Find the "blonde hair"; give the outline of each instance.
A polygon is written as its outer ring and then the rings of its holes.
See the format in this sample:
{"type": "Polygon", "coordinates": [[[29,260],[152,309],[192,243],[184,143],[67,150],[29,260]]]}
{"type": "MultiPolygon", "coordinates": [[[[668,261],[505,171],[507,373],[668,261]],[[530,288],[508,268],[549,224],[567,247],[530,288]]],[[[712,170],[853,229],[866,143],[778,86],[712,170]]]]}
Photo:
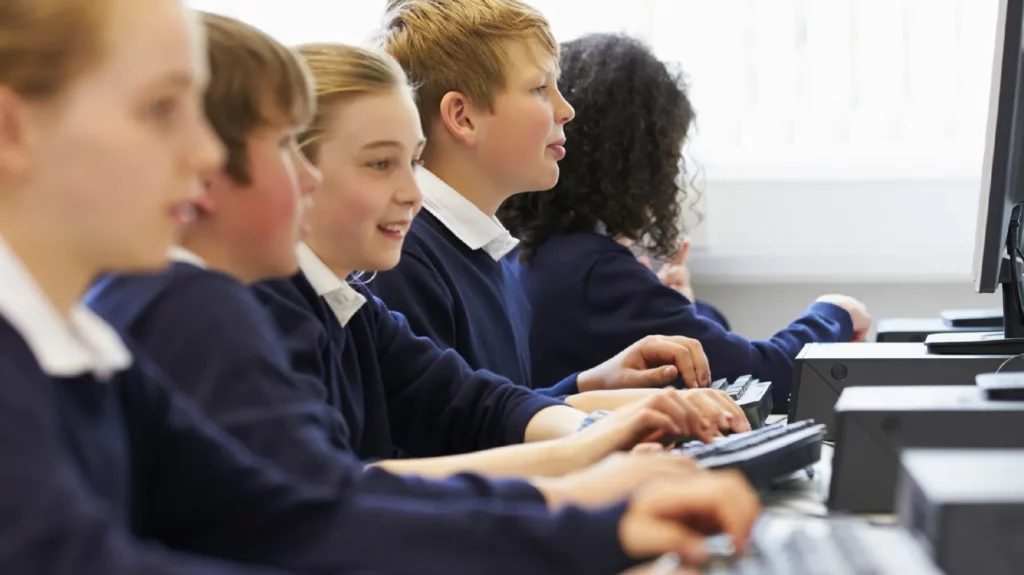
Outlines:
{"type": "Polygon", "coordinates": [[[205,95],[205,112],[227,150],[226,174],[241,184],[251,184],[246,140],[255,130],[276,119],[275,114],[282,115],[284,120],[298,129],[305,126],[316,112],[312,77],[300,56],[258,29],[235,19],[211,13],[200,13],[205,28],[210,66],[210,82],[205,95]]]}
{"type": "Polygon", "coordinates": [[[320,140],[327,130],[331,117],[340,105],[360,95],[371,94],[408,86],[406,75],[396,61],[386,53],[342,44],[307,44],[298,48],[314,78],[317,107],[312,120],[298,141],[309,161],[316,163],[320,140]]]}
{"type": "Polygon", "coordinates": [[[110,9],[109,0],[1,0],[0,5],[0,86],[5,86],[25,98],[41,100],[56,96],[73,80],[98,63],[103,52],[104,21],[110,9]]]}
{"type": "Polygon", "coordinates": [[[504,87],[508,56],[503,45],[510,40],[536,42],[540,48],[557,60],[559,47],[553,36],[548,22],[540,12],[520,0],[389,0],[378,43],[399,62],[417,88],[418,104],[425,132],[440,112],[440,103],[446,93],[456,91],[465,94],[474,104],[493,111],[493,97],[504,87]]]}

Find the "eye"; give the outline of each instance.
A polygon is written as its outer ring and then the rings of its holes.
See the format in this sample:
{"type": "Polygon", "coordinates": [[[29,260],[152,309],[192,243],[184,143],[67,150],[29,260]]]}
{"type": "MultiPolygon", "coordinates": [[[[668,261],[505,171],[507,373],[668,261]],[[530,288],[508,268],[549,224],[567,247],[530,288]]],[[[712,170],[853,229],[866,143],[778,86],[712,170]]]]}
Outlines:
{"type": "Polygon", "coordinates": [[[159,123],[166,123],[170,121],[177,112],[179,108],[179,104],[176,98],[168,97],[155,101],[148,105],[145,112],[147,117],[159,123]]]}
{"type": "Polygon", "coordinates": [[[290,148],[294,141],[294,135],[288,135],[280,140],[278,143],[279,148],[284,149],[290,148]]]}
{"type": "Polygon", "coordinates": [[[532,91],[539,94],[545,92],[549,86],[546,84],[544,84],[533,89],[532,91]]]}
{"type": "Polygon", "coordinates": [[[379,171],[387,171],[391,166],[391,161],[387,159],[382,159],[371,162],[367,165],[372,169],[379,171]]]}
{"type": "Polygon", "coordinates": [[[415,170],[415,168],[419,168],[424,166],[424,161],[421,159],[413,159],[411,163],[412,166],[415,170]]]}

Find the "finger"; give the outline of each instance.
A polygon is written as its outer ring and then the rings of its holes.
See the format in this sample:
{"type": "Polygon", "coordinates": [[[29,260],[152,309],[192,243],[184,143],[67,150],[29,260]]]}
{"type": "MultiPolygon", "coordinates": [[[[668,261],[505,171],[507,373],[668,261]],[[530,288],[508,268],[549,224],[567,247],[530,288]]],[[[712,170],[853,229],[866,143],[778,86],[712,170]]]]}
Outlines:
{"type": "Polygon", "coordinates": [[[671,265],[684,266],[687,264],[690,246],[690,242],[689,239],[684,239],[681,243],[679,249],[675,255],[670,261],[671,265]]]}
{"type": "MultiPolygon", "coordinates": [[[[670,337],[650,337],[640,341],[639,351],[646,366],[667,365],[674,365],[682,379],[686,387],[691,388],[699,387],[701,382],[693,361],[691,346],[685,345],[683,341],[670,337]]],[[[703,357],[702,347],[700,353],[703,357]]]]}
{"type": "Polygon", "coordinates": [[[643,370],[631,370],[623,373],[623,386],[626,388],[637,388],[660,387],[674,382],[678,375],[677,367],[670,365],[643,370]]]}
{"type": "Polygon", "coordinates": [[[666,485],[665,490],[652,495],[658,500],[653,508],[659,516],[677,521],[709,533],[720,531],[731,536],[737,549],[745,549],[753,525],[761,510],[760,503],[755,492],[737,471],[712,472],[695,476],[684,484],[666,485]]]}
{"type": "Polygon", "coordinates": [[[631,453],[635,455],[645,455],[660,454],[665,452],[665,448],[659,443],[647,442],[649,443],[642,443],[638,444],[632,448],[631,453]]]}
{"type": "Polygon", "coordinates": [[[682,400],[693,406],[700,415],[712,425],[714,431],[725,430],[731,430],[733,415],[724,409],[715,398],[709,395],[698,393],[698,390],[687,390],[682,396],[682,400]]]}
{"type": "Polygon", "coordinates": [[[716,399],[720,408],[732,415],[731,422],[731,429],[736,432],[743,432],[752,430],[750,424],[745,413],[738,403],[731,398],[724,392],[720,390],[708,390],[712,391],[711,396],[716,399]]]}
{"type": "Polygon", "coordinates": [[[708,441],[713,437],[713,427],[708,419],[694,406],[683,399],[678,390],[668,386],[662,393],[649,399],[648,403],[651,407],[669,415],[682,429],[682,433],[686,436],[695,436],[708,441]]]}
{"type": "Polygon", "coordinates": [[[639,443],[658,442],[665,436],[679,436],[684,434],[685,430],[670,415],[655,409],[645,408],[633,414],[624,427],[628,436],[624,438],[628,443],[628,449],[639,443]]]}
{"type": "Polygon", "coordinates": [[[695,376],[701,387],[709,387],[712,381],[710,365],[706,354],[700,341],[696,339],[680,336],[661,336],[665,339],[682,346],[686,347],[689,352],[689,358],[693,366],[695,376]]]}

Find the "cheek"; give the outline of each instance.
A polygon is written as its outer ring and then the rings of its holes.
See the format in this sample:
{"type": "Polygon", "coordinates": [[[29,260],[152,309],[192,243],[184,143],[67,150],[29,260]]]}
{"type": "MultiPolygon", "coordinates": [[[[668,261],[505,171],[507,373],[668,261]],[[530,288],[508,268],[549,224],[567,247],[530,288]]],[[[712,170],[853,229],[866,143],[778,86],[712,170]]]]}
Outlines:
{"type": "Polygon", "coordinates": [[[372,233],[387,207],[387,196],[377,192],[380,185],[371,178],[350,176],[341,182],[329,182],[325,179],[323,191],[323,202],[316,198],[319,225],[329,226],[329,234],[339,241],[352,243],[365,241],[372,233]]]}

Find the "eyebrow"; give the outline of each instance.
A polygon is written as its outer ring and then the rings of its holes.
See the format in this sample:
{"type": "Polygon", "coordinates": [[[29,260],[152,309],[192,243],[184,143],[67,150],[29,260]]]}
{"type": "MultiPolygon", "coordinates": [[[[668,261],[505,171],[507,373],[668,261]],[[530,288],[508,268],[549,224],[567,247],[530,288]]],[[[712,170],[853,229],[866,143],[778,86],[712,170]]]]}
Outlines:
{"type": "MultiPolygon", "coordinates": [[[[363,145],[362,149],[367,150],[390,147],[396,147],[401,148],[405,146],[401,142],[394,140],[380,140],[363,145]]],[[[419,147],[425,145],[425,140],[421,140],[417,142],[415,147],[419,147]]]]}
{"type": "Polygon", "coordinates": [[[154,83],[165,86],[179,88],[190,88],[196,84],[196,78],[191,73],[179,70],[167,73],[161,77],[154,83]]]}

